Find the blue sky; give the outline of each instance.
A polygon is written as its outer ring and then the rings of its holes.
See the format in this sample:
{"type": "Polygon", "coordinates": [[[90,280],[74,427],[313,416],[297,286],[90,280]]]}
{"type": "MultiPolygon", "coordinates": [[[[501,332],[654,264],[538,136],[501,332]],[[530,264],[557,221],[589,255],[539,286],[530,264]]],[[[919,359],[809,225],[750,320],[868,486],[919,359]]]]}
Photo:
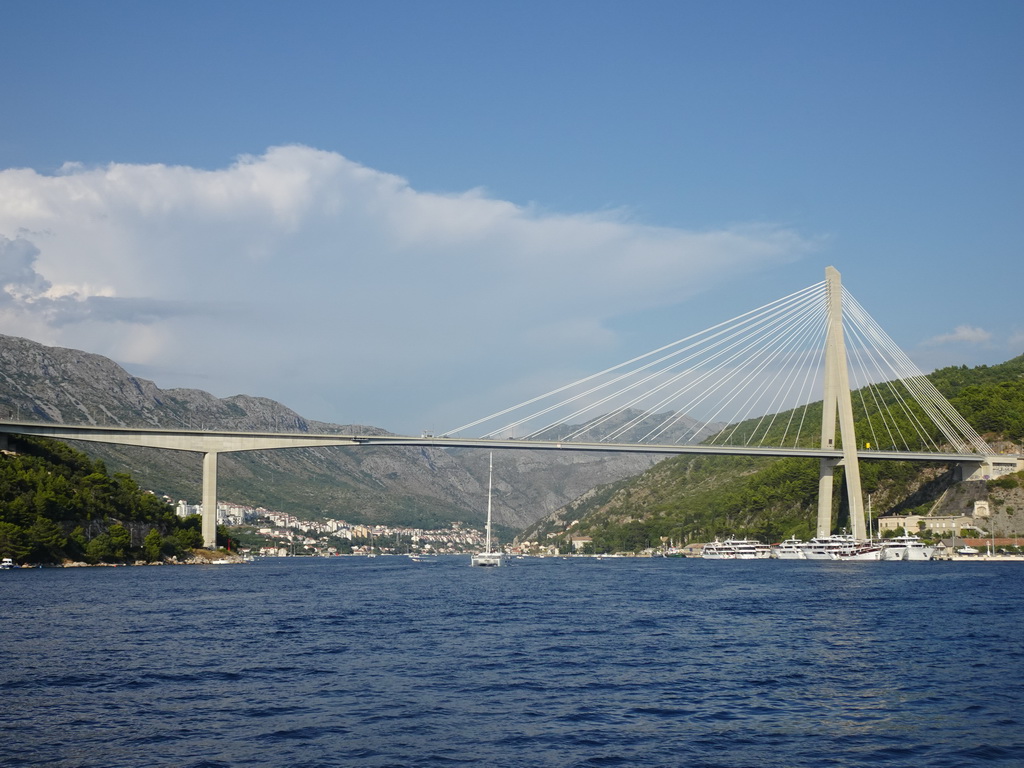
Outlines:
{"type": "Polygon", "coordinates": [[[378,425],[399,432],[442,431],[818,282],[829,263],[842,271],[845,285],[922,368],[997,363],[1024,352],[1024,301],[1022,297],[1024,5],[1019,2],[374,2],[7,2],[0,88],[0,283],[0,332],[104,354],[158,384],[273,397],[315,420],[378,425]]]}

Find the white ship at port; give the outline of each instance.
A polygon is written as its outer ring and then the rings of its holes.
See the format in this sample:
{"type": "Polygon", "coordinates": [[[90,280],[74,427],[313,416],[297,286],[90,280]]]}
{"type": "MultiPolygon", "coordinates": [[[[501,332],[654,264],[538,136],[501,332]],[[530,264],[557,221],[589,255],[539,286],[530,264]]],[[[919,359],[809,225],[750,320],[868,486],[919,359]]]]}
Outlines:
{"type": "Polygon", "coordinates": [[[926,561],[931,559],[935,551],[935,547],[926,544],[918,537],[914,535],[904,535],[882,541],[883,549],[882,560],[915,561],[926,561]]]}
{"type": "Polygon", "coordinates": [[[806,543],[797,538],[789,538],[774,547],[773,556],[778,559],[797,559],[801,560],[806,559],[802,546],[806,543]]]}
{"type": "Polygon", "coordinates": [[[881,561],[884,549],[883,545],[879,542],[867,540],[869,541],[855,541],[850,545],[829,552],[829,559],[839,561],[881,561]]]}
{"type": "Polygon", "coordinates": [[[825,537],[817,537],[805,542],[796,538],[789,538],[773,548],[772,555],[778,559],[878,561],[923,561],[932,560],[936,547],[927,544],[915,535],[906,535],[888,539],[858,540],[847,534],[838,534],[825,537]]]}
{"type": "Polygon", "coordinates": [[[729,538],[723,541],[716,540],[705,545],[700,556],[705,559],[763,559],[771,556],[771,547],[756,540],[736,539],[729,538]]]}
{"type": "Polygon", "coordinates": [[[852,551],[858,543],[853,536],[845,534],[835,534],[830,536],[816,537],[799,545],[806,560],[828,560],[835,559],[831,556],[836,553],[852,551]]]}

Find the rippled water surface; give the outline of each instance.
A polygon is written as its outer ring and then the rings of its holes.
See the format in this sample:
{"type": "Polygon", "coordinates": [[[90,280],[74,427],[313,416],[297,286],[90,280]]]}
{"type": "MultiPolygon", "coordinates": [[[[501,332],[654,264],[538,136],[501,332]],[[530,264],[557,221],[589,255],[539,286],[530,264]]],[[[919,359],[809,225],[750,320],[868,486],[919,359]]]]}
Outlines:
{"type": "Polygon", "coordinates": [[[905,766],[1024,765],[1024,563],[854,563],[670,560],[516,560],[506,569],[473,569],[463,557],[416,563],[402,557],[264,560],[251,565],[31,570],[0,573],[1,762],[8,766],[475,766],[905,766]]]}

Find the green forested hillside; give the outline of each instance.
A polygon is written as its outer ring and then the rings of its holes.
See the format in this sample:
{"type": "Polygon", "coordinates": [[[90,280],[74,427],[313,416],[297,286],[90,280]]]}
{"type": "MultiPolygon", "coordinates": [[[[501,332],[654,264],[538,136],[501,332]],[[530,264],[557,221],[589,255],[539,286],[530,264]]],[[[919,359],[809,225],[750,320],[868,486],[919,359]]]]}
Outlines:
{"type": "Polygon", "coordinates": [[[169,504],[150,493],[142,492],[130,475],[119,473],[110,475],[103,464],[59,442],[34,438],[11,439],[11,450],[0,454],[0,557],[12,557],[16,562],[56,563],[66,559],[90,562],[124,562],[138,559],[155,560],[178,554],[203,544],[197,518],[181,522],[169,504]]]}
{"type": "MultiPolygon", "coordinates": [[[[720,536],[739,535],[773,542],[792,535],[806,538],[814,533],[817,503],[818,461],[813,459],[778,459],[714,456],[682,456],[664,461],[640,476],[596,489],[525,531],[521,538],[567,546],[569,536],[591,536],[595,552],[636,551],[665,542],[705,541],[720,536]]],[[[990,441],[1008,440],[1019,444],[1024,436],[1024,355],[997,366],[953,367],[936,371],[929,378],[967,420],[990,441]]],[[[953,480],[950,467],[906,462],[862,462],[861,468],[863,492],[872,496],[875,514],[925,513],[953,480]]],[[[877,408],[861,411],[856,426],[857,435],[887,434],[877,422],[877,408]]],[[[836,493],[834,516],[836,527],[846,526],[845,494],[836,493]]],[[[740,424],[735,431],[741,437],[756,428],[752,424],[740,424]]],[[[783,414],[772,429],[783,429],[788,420],[783,414]]],[[[820,403],[811,407],[812,415],[820,421],[820,403]]],[[[941,445],[941,433],[927,436],[941,445]]],[[[916,449],[916,444],[893,446],[916,449]]]]}
{"type": "Polygon", "coordinates": [[[937,388],[948,398],[962,415],[982,434],[990,434],[1020,444],[1024,439],[1024,354],[997,366],[982,366],[970,369],[965,366],[940,369],[929,376],[937,388]]]}

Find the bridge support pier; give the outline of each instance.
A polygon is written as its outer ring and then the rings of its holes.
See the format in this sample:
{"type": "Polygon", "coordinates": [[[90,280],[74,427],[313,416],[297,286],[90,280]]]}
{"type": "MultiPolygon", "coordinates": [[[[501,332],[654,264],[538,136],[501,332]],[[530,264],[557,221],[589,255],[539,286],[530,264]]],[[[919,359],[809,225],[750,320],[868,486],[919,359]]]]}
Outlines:
{"type": "Polygon", "coordinates": [[[832,530],[832,504],[834,485],[834,470],[839,461],[834,459],[821,459],[819,470],[818,513],[816,531],[816,537],[821,538],[829,536],[832,530]]]}
{"type": "MultiPolygon", "coordinates": [[[[833,449],[835,445],[837,414],[840,429],[852,535],[857,539],[867,538],[858,456],[843,330],[841,284],[839,272],[832,267],[827,267],[826,274],[829,308],[829,321],[826,339],[821,444],[821,449],[833,449]]],[[[831,519],[833,478],[836,462],[824,459],[820,462],[817,537],[828,536],[831,532],[831,519]]]]}
{"type": "Polygon", "coordinates": [[[216,549],[217,499],[217,475],[218,451],[210,451],[205,453],[203,462],[202,501],[203,508],[202,519],[202,535],[205,549],[216,549]]]}

